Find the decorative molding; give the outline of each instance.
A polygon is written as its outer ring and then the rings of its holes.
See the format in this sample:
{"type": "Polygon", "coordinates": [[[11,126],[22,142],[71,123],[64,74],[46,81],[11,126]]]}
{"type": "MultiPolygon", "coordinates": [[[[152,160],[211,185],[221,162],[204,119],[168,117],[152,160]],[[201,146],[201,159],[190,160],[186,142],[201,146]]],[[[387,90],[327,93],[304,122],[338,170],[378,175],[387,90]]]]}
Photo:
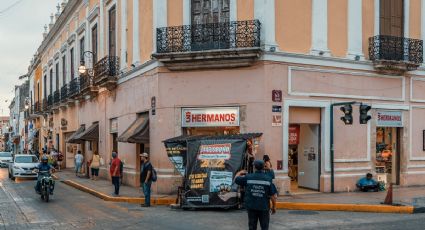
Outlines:
{"type": "Polygon", "coordinates": [[[335,172],[343,172],[358,171],[368,171],[372,170],[372,167],[368,166],[370,167],[349,167],[339,168],[335,168],[335,172]]]}
{"type": "Polygon", "coordinates": [[[50,59],[48,62],[48,66],[52,66],[53,64],[53,59],[50,59]]]}
{"type": "Polygon", "coordinates": [[[77,34],[79,35],[84,32],[85,32],[86,26],[86,22],[85,22],[81,23],[81,24],[76,31],[77,34]]]}
{"type": "Polygon", "coordinates": [[[57,58],[58,60],[60,56],[60,53],[58,50],[57,54],[56,52],[53,58],[56,62],[57,58]]]}
{"type": "Polygon", "coordinates": [[[410,101],[413,102],[417,102],[424,103],[425,101],[425,99],[414,99],[413,95],[414,91],[413,93],[413,87],[414,81],[425,81],[425,78],[417,77],[411,77],[410,80],[410,101]]]}
{"type": "Polygon", "coordinates": [[[332,70],[317,68],[300,67],[294,66],[288,66],[288,94],[291,95],[299,96],[322,97],[344,98],[351,99],[377,100],[392,101],[405,101],[405,80],[404,76],[398,76],[382,75],[370,73],[360,72],[346,71],[336,70],[332,70]],[[401,88],[402,92],[402,98],[394,98],[373,96],[351,95],[340,94],[324,93],[295,92],[292,89],[292,70],[299,70],[313,72],[330,73],[334,73],[351,75],[365,77],[395,78],[402,80],[402,84],[401,88]]]}
{"type": "Polygon", "coordinates": [[[67,41],[69,46],[70,45],[76,40],[76,34],[74,33],[71,35],[70,36],[67,41]]]}
{"type": "Polygon", "coordinates": [[[68,45],[66,42],[65,44],[63,44],[60,50],[61,53],[65,53],[67,51],[68,45]]]}
{"type": "Polygon", "coordinates": [[[98,17],[100,13],[100,9],[99,6],[97,6],[93,8],[89,14],[89,16],[87,18],[88,21],[91,22],[98,17]]]}

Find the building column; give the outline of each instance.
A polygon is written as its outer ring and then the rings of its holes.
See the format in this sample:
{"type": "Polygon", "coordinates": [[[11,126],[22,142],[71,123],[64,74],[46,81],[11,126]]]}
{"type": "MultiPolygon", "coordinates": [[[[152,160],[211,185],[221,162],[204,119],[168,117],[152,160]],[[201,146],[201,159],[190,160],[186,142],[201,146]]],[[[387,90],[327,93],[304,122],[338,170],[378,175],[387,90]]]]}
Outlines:
{"type": "Polygon", "coordinates": [[[162,27],[166,27],[167,25],[167,0],[152,0],[153,2],[153,31],[154,29],[153,36],[153,48],[152,52],[155,53],[157,52],[156,34],[156,29],[162,27]]]}
{"type": "Polygon", "coordinates": [[[133,63],[131,63],[135,66],[141,65],[140,64],[140,50],[139,45],[140,41],[139,36],[139,0],[133,0],[133,58],[132,56],[133,63]]]}
{"type": "Polygon", "coordinates": [[[121,42],[120,63],[121,69],[126,69],[127,67],[127,1],[125,0],[121,1],[120,0],[121,6],[121,42]]]}
{"type": "MultiPolygon", "coordinates": [[[[421,0],[421,37],[422,41],[425,41],[425,0],[421,0]]],[[[423,59],[425,62],[425,52],[423,52],[423,59]]]]}
{"type": "Polygon", "coordinates": [[[312,43],[311,54],[315,55],[330,56],[330,52],[327,45],[327,35],[328,31],[327,26],[328,28],[327,21],[327,0],[313,0],[312,3],[312,43]]]}
{"type": "Polygon", "coordinates": [[[261,44],[263,48],[267,51],[274,51],[278,50],[278,46],[276,42],[275,31],[275,0],[254,0],[254,18],[260,20],[261,24],[261,44]]]}
{"type": "Polygon", "coordinates": [[[237,0],[230,0],[230,21],[237,21],[237,0]]]}
{"type": "Polygon", "coordinates": [[[183,25],[191,25],[191,0],[183,0],[183,25]]]}
{"type": "Polygon", "coordinates": [[[349,59],[360,60],[364,60],[364,56],[362,48],[362,0],[348,0],[348,51],[347,56],[349,59]]]}
{"type": "Polygon", "coordinates": [[[99,41],[98,60],[102,59],[104,56],[104,45],[106,36],[104,36],[104,25],[105,19],[104,21],[105,12],[104,14],[105,8],[105,0],[101,0],[103,1],[100,1],[100,5],[99,20],[99,27],[98,25],[99,31],[99,35],[98,33],[99,41]]]}
{"type": "Polygon", "coordinates": [[[379,35],[380,33],[380,0],[374,0],[374,36],[379,35]]]}

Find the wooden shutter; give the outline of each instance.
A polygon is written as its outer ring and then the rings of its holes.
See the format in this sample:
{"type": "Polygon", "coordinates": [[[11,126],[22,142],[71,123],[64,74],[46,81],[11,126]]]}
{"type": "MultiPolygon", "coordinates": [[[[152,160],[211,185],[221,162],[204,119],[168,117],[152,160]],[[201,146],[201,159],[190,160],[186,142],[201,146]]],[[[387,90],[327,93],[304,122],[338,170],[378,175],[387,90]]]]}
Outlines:
{"type": "Polygon", "coordinates": [[[211,23],[228,22],[230,19],[230,9],[229,0],[192,0],[191,4],[192,8],[192,24],[202,24],[211,23]]]}
{"type": "Polygon", "coordinates": [[[49,88],[49,92],[50,94],[48,95],[52,95],[53,91],[53,69],[50,69],[50,76],[49,83],[50,83],[49,88]]]}
{"type": "Polygon", "coordinates": [[[404,29],[403,30],[404,21],[404,17],[403,13],[404,11],[404,0],[380,0],[380,35],[387,35],[399,37],[403,37],[404,29]]]}
{"type": "Polygon", "coordinates": [[[71,80],[75,79],[74,78],[74,48],[71,48],[70,53],[70,72],[71,80]]]}
{"type": "Polygon", "coordinates": [[[60,71],[59,67],[59,63],[60,62],[56,63],[56,67],[55,70],[56,68],[55,79],[55,90],[58,90],[59,88],[59,71],[60,71]]]}
{"type": "Polygon", "coordinates": [[[116,9],[114,6],[109,12],[109,56],[116,56],[116,9]]]}
{"type": "Polygon", "coordinates": [[[62,85],[63,87],[66,83],[66,56],[63,56],[62,59],[62,85]]]}

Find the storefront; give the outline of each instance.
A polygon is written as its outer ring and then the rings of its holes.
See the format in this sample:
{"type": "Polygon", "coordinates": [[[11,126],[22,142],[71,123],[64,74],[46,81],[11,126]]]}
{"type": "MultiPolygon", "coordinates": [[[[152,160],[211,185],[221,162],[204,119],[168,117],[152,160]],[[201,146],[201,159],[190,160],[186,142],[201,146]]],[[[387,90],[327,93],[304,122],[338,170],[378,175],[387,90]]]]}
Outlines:
{"type": "Polygon", "coordinates": [[[208,135],[212,136],[217,135],[221,135],[236,134],[240,133],[240,112],[239,107],[209,107],[205,108],[182,108],[182,123],[183,133],[190,136],[203,135],[208,135]]]}
{"type": "Polygon", "coordinates": [[[289,109],[288,146],[288,175],[291,179],[291,192],[296,193],[301,192],[305,189],[312,190],[320,190],[320,169],[321,130],[321,108],[299,107],[292,107],[289,109]]]}
{"type": "Polygon", "coordinates": [[[399,185],[400,183],[400,165],[402,153],[401,152],[401,139],[403,124],[403,115],[401,111],[377,111],[376,128],[376,146],[375,169],[378,181],[381,181],[387,184],[391,183],[399,185]]]}

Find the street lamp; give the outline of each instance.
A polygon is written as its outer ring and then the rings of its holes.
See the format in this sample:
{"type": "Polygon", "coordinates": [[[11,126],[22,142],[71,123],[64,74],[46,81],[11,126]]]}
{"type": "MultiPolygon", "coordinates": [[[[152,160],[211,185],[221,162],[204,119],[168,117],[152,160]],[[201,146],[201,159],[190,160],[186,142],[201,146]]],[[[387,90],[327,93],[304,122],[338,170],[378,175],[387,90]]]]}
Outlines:
{"type": "MultiPolygon", "coordinates": [[[[87,72],[89,76],[92,76],[93,74],[93,69],[88,69],[85,64],[84,56],[86,56],[88,54],[92,56],[92,61],[95,54],[93,52],[89,51],[86,51],[82,54],[80,62],[80,66],[79,66],[78,70],[81,75],[85,75],[87,72]]],[[[93,64],[94,66],[94,63],[93,64]]]]}

